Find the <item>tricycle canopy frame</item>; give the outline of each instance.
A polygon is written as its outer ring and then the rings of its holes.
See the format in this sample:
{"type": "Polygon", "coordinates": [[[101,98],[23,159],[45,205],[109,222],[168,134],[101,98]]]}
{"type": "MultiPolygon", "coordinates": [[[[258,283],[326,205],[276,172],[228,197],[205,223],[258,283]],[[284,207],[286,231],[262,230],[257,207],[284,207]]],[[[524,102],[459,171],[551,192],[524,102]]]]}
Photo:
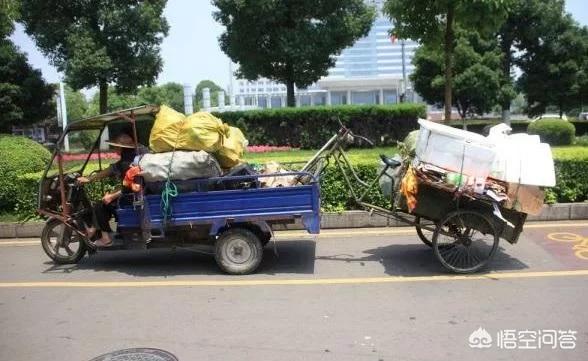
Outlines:
{"type": "Polygon", "coordinates": [[[70,212],[66,199],[66,193],[64,181],[63,150],[64,141],[70,132],[88,130],[99,130],[98,135],[83,164],[79,171],[83,172],[92,154],[98,149],[98,156],[99,166],[101,169],[100,141],[105,128],[116,122],[127,122],[131,125],[136,150],[139,145],[138,141],[136,121],[145,117],[154,117],[159,110],[159,107],[154,105],[145,105],[90,117],[71,122],[66,128],[58,140],[52,158],[43,174],[42,179],[45,179],[56,159],[57,159],[61,208],[62,210],[61,215],[42,208],[42,200],[44,196],[42,186],[42,181],[39,188],[38,211],[40,214],[51,217],[57,217],[65,221],[68,219],[70,212]]]}

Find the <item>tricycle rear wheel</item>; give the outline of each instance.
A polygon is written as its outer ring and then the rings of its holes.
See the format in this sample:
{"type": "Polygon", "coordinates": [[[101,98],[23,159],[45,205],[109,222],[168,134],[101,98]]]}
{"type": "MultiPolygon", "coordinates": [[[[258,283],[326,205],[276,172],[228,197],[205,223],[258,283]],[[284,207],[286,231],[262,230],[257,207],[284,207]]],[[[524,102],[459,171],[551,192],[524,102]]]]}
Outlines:
{"type": "Polygon", "coordinates": [[[216,241],[215,252],[215,258],[217,263],[222,270],[227,273],[236,275],[249,274],[256,270],[261,262],[263,255],[263,245],[259,238],[254,233],[247,229],[241,228],[230,228],[223,232],[216,241]]]}
{"type": "Polygon", "coordinates": [[[50,219],[46,224],[41,235],[41,243],[44,251],[56,264],[72,264],[76,263],[85,255],[87,248],[83,239],[67,225],[66,225],[58,219],[50,219]]]}
{"type": "Polygon", "coordinates": [[[499,239],[496,229],[492,221],[485,215],[477,211],[469,210],[458,210],[448,214],[445,219],[438,224],[433,235],[433,248],[435,255],[444,267],[456,273],[473,273],[485,267],[491,260],[497,251],[499,239]]]}

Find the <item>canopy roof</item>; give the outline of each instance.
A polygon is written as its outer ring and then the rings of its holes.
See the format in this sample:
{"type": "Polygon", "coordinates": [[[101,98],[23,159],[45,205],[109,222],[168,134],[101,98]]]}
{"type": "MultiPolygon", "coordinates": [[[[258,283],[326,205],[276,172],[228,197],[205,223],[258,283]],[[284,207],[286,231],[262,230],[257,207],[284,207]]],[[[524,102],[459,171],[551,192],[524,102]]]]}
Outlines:
{"type": "Polygon", "coordinates": [[[99,115],[78,120],[68,124],[66,131],[89,129],[101,129],[111,123],[116,121],[125,120],[125,117],[130,117],[139,120],[146,117],[151,118],[159,111],[159,106],[153,105],[144,105],[142,106],[136,107],[99,115]]]}

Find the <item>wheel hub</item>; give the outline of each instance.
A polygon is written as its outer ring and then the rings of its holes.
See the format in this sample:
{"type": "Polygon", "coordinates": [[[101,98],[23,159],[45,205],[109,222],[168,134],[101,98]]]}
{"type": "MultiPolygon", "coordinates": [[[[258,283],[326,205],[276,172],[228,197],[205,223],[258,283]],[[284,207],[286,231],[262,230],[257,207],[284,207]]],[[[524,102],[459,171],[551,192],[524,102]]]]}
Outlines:
{"type": "Polygon", "coordinates": [[[249,246],[245,241],[240,239],[236,239],[231,242],[228,246],[227,256],[231,262],[241,264],[247,262],[250,258],[252,254],[251,250],[249,246]]]}

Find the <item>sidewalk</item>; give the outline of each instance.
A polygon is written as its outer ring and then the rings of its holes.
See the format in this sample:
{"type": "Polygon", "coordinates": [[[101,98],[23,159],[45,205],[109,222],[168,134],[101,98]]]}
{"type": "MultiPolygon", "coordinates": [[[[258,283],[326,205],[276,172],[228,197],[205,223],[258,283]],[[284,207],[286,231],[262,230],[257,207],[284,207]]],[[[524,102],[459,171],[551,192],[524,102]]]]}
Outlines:
{"type": "MultiPolygon", "coordinates": [[[[321,219],[321,229],[359,228],[390,227],[401,227],[407,225],[402,222],[377,215],[371,215],[365,211],[348,211],[340,213],[323,213],[321,219]]],[[[563,203],[544,206],[542,213],[536,216],[529,216],[526,222],[539,221],[555,221],[584,220],[588,220],[588,203],[563,203]]],[[[45,222],[37,222],[17,223],[0,223],[0,238],[39,238],[45,222]]],[[[298,230],[302,229],[302,225],[298,223],[285,225],[275,225],[273,229],[277,231],[294,230],[298,230]]]]}

